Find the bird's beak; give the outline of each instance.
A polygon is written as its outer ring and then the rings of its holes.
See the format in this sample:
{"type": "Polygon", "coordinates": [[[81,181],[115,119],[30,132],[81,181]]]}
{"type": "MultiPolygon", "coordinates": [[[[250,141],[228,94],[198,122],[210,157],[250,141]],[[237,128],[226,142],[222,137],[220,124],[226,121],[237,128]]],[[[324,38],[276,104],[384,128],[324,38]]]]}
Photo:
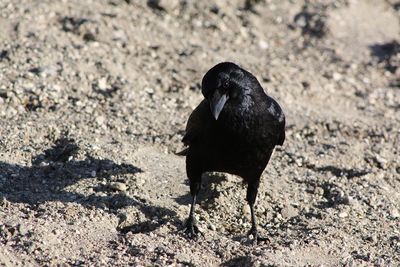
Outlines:
{"type": "Polygon", "coordinates": [[[215,119],[216,120],[217,120],[225,104],[228,99],[228,95],[226,94],[222,94],[217,90],[216,90],[209,100],[210,104],[211,111],[215,119]]]}

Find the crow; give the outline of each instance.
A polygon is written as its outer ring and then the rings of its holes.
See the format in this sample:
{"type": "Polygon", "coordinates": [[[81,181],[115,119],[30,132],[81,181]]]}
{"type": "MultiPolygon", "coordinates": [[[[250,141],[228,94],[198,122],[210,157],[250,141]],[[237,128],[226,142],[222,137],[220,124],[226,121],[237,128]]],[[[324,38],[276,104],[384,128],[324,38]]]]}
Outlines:
{"type": "Polygon", "coordinates": [[[257,225],[254,210],[254,206],[261,176],[268,163],[276,145],[283,145],[285,138],[285,115],[277,102],[266,94],[257,79],[249,72],[231,62],[222,62],[211,68],[204,76],[202,80],[202,93],[205,99],[197,106],[188,119],[185,134],[182,141],[187,147],[177,154],[186,156],[186,170],[189,181],[192,200],[189,216],[186,222],[185,231],[190,238],[196,237],[199,232],[194,216],[196,199],[201,185],[202,174],[206,172],[224,172],[240,176],[248,184],[246,199],[250,207],[252,223],[248,236],[252,235],[255,241],[264,239],[257,235],[257,225]]]}

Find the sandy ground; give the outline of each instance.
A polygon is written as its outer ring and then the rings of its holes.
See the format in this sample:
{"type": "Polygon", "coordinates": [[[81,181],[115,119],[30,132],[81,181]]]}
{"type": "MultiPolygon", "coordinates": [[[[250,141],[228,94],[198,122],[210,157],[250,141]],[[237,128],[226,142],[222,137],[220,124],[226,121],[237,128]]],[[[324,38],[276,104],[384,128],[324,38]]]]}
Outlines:
{"type": "Polygon", "coordinates": [[[0,0],[0,263],[4,266],[364,266],[400,266],[400,1],[362,0],[281,1],[275,0],[197,1],[77,0],[67,1],[32,0],[0,0]],[[202,76],[212,65],[225,60],[234,61],[255,74],[267,92],[281,103],[287,118],[287,139],[283,147],[276,149],[263,177],[257,201],[257,215],[261,233],[270,239],[255,246],[245,237],[250,225],[244,185],[238,177],[222,174],[206,174],[197,211],[197,218],[204,235],[196,241],[188,240],[180,231],[189,211],[189,200],[184,158],[176,156],[187,118],[202,98],[199,88],[202,76]]]}

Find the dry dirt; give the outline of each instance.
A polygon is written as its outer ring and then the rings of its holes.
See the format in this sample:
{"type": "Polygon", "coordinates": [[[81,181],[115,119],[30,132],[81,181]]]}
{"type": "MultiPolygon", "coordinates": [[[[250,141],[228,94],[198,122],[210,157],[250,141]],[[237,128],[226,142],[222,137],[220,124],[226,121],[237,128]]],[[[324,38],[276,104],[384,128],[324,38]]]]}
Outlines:
{"type": "Polygon", "coordinates": [[[0,0],[0,264],[6,266],[274,266],[400,266],[400,1],[349,0],[291,1],[268,0],[204,1],[75,0],[71,1],[31,0],[0,0]],[[287,118],[287,137],[284,147],[277,148],[263,176],[257,202],[257,215],[261,233],[270,239],[255,246],[245,237],[250,225],[245,201],[245,187],[238,177],[222,174],[206,174],[197,211],[197,217],[204,236],[195,241],[187,240],[180,231],[189,211],[189,200],[184,159],[173,154],[178,150],[187,118],[202,98],[199,88],[202,76],[212,65],[225,60],[234,61],[255,74],[267,92],[281,103],[287,118]]]}

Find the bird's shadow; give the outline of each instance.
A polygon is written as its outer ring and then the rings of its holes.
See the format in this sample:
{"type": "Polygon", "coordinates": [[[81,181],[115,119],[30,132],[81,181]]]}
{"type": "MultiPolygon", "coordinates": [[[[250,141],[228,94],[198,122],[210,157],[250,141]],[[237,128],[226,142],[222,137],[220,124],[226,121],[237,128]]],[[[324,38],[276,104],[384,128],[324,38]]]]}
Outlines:
{"type": "Polygon", "coordinates": [[[75,184],[84,179],[94,179],[109,182],[119,179],[125,179],[124,175],[134,175],[143,171],[139,168],[130,164],[118,164],[108,159],[98,159],[88,155],[82,160],[74,160],[74,156],[79,151],[79,147],[74,140],[66,137],[62,137],[55,141],[54,145],[39,155],[33,158],[31,166],[27,166],[0,161],[0,199],[5,199],[10,202],[28,204],[32,210],[39,209],[39,205],[50,201],[58,201],[66,203],[77,203],[85,207],[100,209],[110,213],[117,214],[119,209],[130,206],[134,206],[143,213],[148,221],[136,223],[127,229],[117,229],[124,232],[134,229],[133,233],[153,231],[167,221],[178,222],[176,213],[169,209],[153,205],[140,198],[112,192],[113,190],[106,186],[96,186],[91,194],[81,194],[74,190],[75,184]],[[157,214],[160,220],[156,222],[152,219],[157,214]],[[98,194],[99,190],[104,194],[98,194]]]}
{"type": "Polygon", "coordinates": [[[250,256],[239,256],[232,258],[227,261],[223,262],[220,266],[221,267],[233,267],[237,266],[248,267],[254,266],[254,265],[250,256]]]}

